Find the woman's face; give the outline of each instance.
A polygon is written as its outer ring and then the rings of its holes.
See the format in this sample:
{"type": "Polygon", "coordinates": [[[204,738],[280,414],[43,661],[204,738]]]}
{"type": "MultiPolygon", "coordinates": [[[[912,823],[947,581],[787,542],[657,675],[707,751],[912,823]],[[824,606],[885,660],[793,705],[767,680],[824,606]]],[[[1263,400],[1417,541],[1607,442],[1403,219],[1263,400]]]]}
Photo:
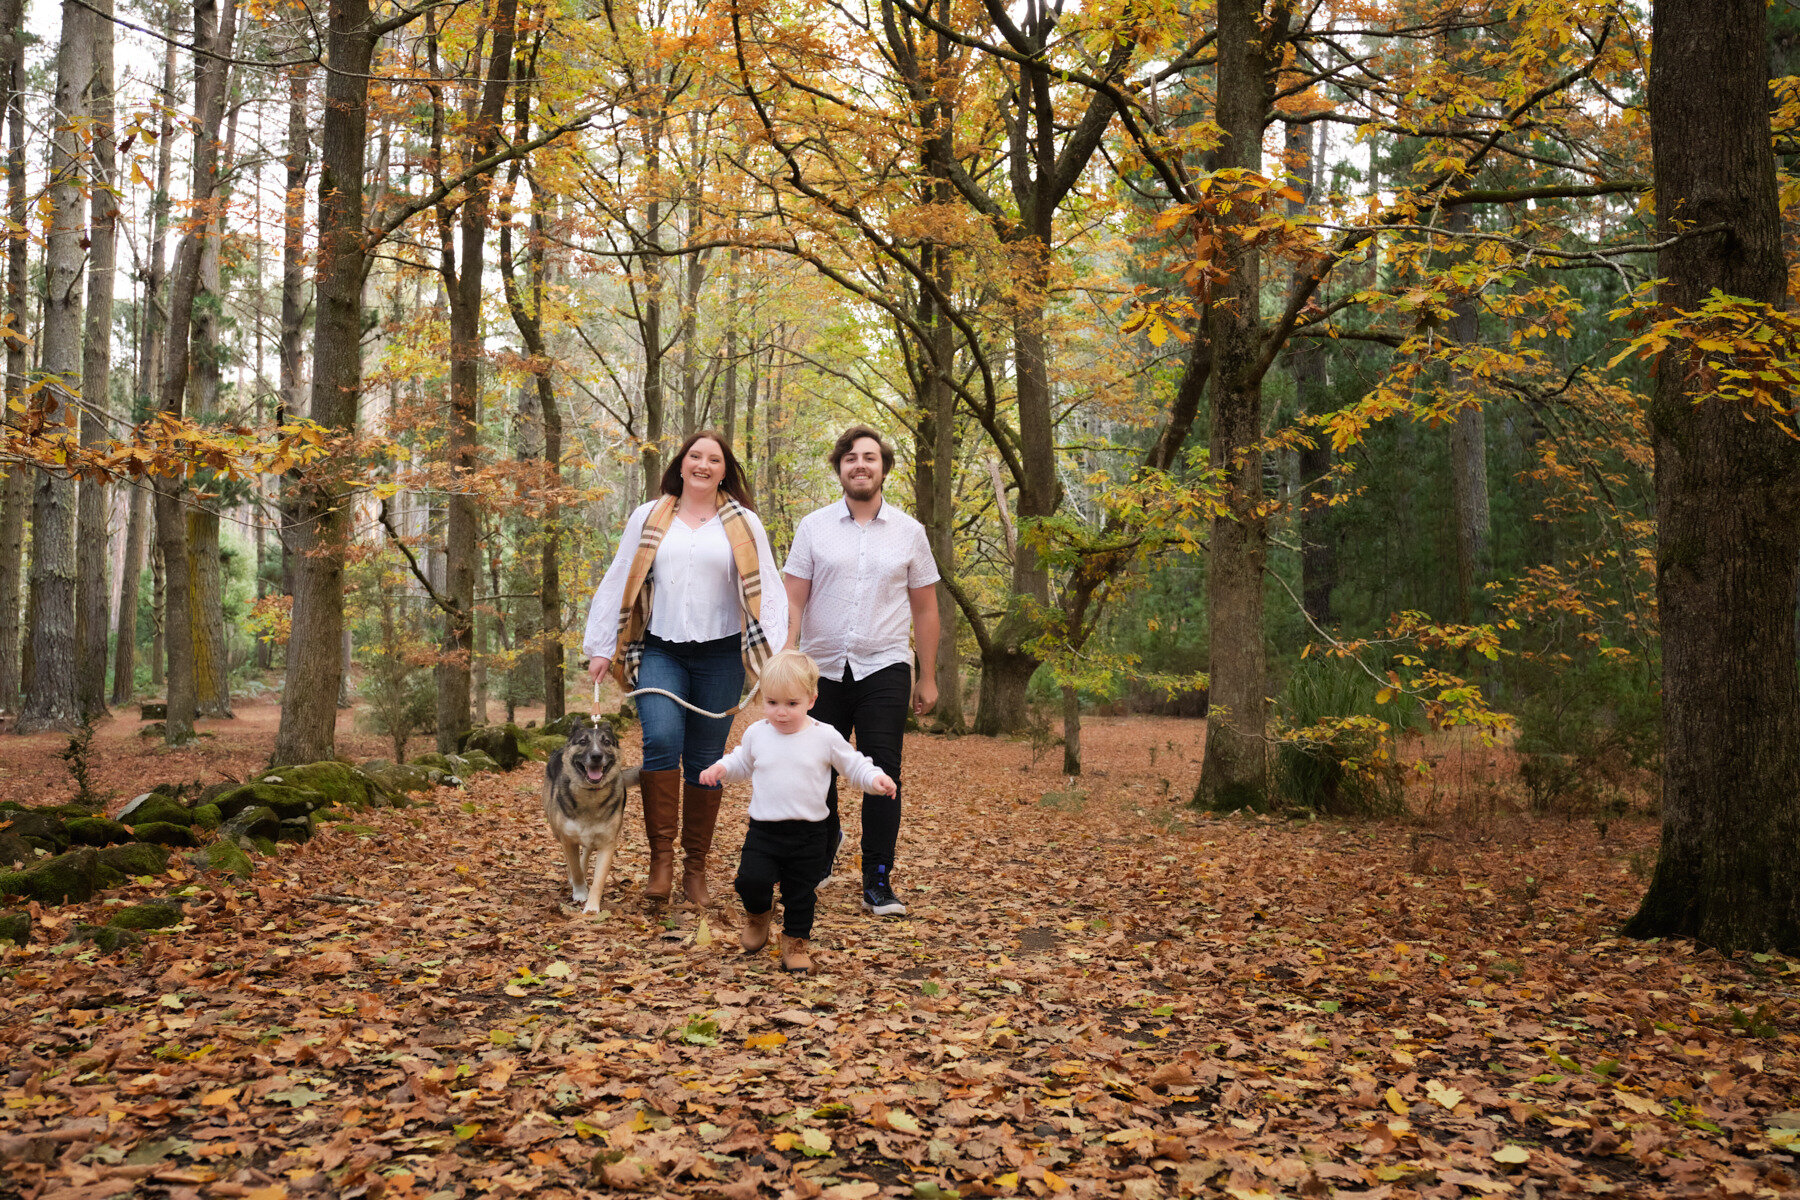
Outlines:
{"type": "Polygon", "coordinates": [[[722,447],[712,438],[699,438],[688,450],[682,462],[681,473],[684,495],[703,497],[713,495],[725,480],[726,464],[722,447]]]}

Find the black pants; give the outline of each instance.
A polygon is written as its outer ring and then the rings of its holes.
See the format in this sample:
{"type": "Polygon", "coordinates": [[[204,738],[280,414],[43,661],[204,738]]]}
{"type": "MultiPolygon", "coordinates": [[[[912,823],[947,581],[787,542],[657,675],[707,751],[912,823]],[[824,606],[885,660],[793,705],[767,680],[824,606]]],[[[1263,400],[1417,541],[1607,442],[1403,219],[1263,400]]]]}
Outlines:
{"type": "MultiPolygon", "coordinates": [[[[879,669],[861,679],[853,679],[847,663],[841,680],[820,679],[817,701],[810,711],[814,718],[831,725],[865,754],[899,786],[904,729],[912,691],[911,663],[900,663],[879,669]]],[[[864,885],[873,880],[877,867],[893,868],[901,816],[901,795],[891,798],[873,794],[864,794],[861,820],[864,885]]],[[[830,813],[828,846],[835,848],[840,828],[837,777],[834,771],[828,794],[830,813]]]]}
{"type": "Polygon", "coordinates": [[[796,820],[766,821],[750,819],[734,887],[749,914],[769,912],[773,905],[775,885],[780,884],[783,907],[783,931],[788,937],[807,938],[811,936],[816,900],[816,884],[828,867],[828,822],[796,820]]]}

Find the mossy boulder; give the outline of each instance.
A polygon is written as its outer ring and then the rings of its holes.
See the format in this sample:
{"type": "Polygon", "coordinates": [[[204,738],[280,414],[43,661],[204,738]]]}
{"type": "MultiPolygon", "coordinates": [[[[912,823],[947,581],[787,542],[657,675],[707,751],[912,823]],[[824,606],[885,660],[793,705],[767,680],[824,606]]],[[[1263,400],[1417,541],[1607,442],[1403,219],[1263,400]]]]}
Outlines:
{"type": "Polygon", "coordinates": [[[148,902],[118,909],[108,917],[106,924],[116,928],[138,930],[161,929],[181,923],[184,915],[182,906],[178,902],[166,899],[148,902]]]}
{"type": "Polygon", "coordinates": [[[90,941],[103,952],[108,953],[142,943],[142,935],[131,929],[110,925],[94,925],[82,923],[76,926],[76,937],[90,941]]]}
{"type": "Polygon", "coordinates": [[[391,794],[400,795],[429,791],[435,785],[432,768],[414,763],[398,764],[382,759],[373,759],[361,765],[360,771],[391,794]]]}
{"type": "Polygon", "coordinates": [[[302,816],[281,819],[275,838],[279,842],[299,843],[309,841],[314,833],[314,819],[310,813],[302,816]]]}
{"type": "Polygon", "coordinates": [[[223,816],[217,805],[208,803],[196,806],[193,810],[193,826],[197,829],[210,831],[218,829],[222,822],[223,816]]]}
{"type": "Polygon", "coordinates": [[[287,786],[315,791],[325,796],[329,806],[351,808],[379,807],[390,802],[391,793],[377,781],[349,763],[329,760],[307,764],[273,767],[259,778],[265,783],[279,783],[287,786]]]}
{"type": "Polygon", "coordinates": [[[140,703],[140,720],[165,720],[167,716],[167,703],[140,703]]]}
{"type": "Polygon", "coordinates": [[[72,842],[66,827],[66,818],[62,813],[48,809],[40,810],[13,811],[10,823],[2,832],[8,832],[37,848],[56,853],[67,850],[72,842]]]}
{"type": "Polygon", "coordinates": [[[464,752],[460,757],[464,765],[464,770],[467,774],[490,773],[502,770],[499,762],[480,749],[471,749],[464,752]]]}
{"type": "Polygon", "coordinates": [[[169,852],[165,847],[151,843],[136,841],[108,847],[93,852],[99,861],[102,886],[110,886],[131,877],[161,875],[167,868],[169,852]]]}
{"type": "Polygon", "coordinates": [[[0,895],[17,896],[47,904],[61,904],[88,900],[103,884],[99,851],[84,847],[42,861],[22,871],[0,873],[0,895]]]}
{"type": "Polygon", "coordinates": [[[300,817],[327,806],[330,800],[323,792],[280,783],[259,782],[241,785],[217,798],[215,804],[224,822],[228,823],[244,811],[256,808],[268,808],[281,818],[300,817]]]}
{"type": "Polygon", "coordinates": [[[21,946],[28,944],[32,927],[32,921],[29,913],[23,912],[0,913],[0,943],[9,942],[21,946]]]}
{"type": "Polygon", "coordinates": [[[71,819],[65,823],[65,828],[74,844],[97,847],[106,846],[133,840],[133,833],[124,823],[104,817],[94,816],[71,819]]]}
{"type": "Polygon", "coordinates": [[[0,871],[13,869],[15,864],[29,864],[37,860],[39,856],[37,848],[12,833],[0,831],[0,871]]]}
{"type": "Polygon", "coordinates": [[[534,736],[524,745],[528,755],[536,761],[545,761],[561,751],[567,743],[567,736],[534,736]]]}
{"type": "Polygon", "coordinates": [[[254,862],[234,840],[220,838],[186,857],[187,861],[200,870],[231,874],[240,879],[249,879],[254,871],[254,862]]]}
{"type": "Polygon", "coordinates": [[[116,818],[126,824],[134,826],[147,823],[162,823],[184,825],[191,825],[193,821],[192,810],[169,796],[153,792],[143,799],[141,803],[135,801],[116,818]]]}
{"type": "Polygon", "coordinates": [[[458,750],[467,759],[478,753],[486,756],[502,770],[511,772],[525,757],[521,749],[524,733],[515,724],[479,726],[470,730],[459,739],[458,750]]]}
{"type": "Polygon", "coordinates": [[[245,839],[249,839],[255,845],[259,839],[272,840],[280,829],[281,819],[275,811],[265,806],[257,806],[240,811],[225,821],[220,828],[218,837],[242,846],[245,839]]]}
{"type": "Polygon", "coordinates": [[[201,838],[190,826],[166,822],[143,822],[132,827],[134,841],[170,847],[194,847],[201,844],[201,838]]]}
{"type": "Polygon", "coordinates": [[[568,735],[577,724],[591,721],[590,713],[583,712],[569,712],[553,721],[546,722],[537,736],[546,737],[555,736],[566,740],[568,735]]]}

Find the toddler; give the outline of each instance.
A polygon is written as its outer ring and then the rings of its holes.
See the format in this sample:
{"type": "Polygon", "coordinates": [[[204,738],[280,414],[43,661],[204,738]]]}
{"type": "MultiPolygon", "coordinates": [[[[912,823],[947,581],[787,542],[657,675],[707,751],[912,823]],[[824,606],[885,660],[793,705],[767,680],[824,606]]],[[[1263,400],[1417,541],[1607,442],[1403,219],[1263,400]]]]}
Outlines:
{"type": "Polygon", "coordinates": [[[752,785],[748,829],[735,886],[749,918],[739,936],[745,953],[757,953],[768,943],[776,884],[780,883],[783,905],[781,958],[783,969],[801,974],[813,968],[806,944],[811,934],[818,881],[827,875],[830,855],[827,792],[834,768],[862,792],[896,796],[897,784],[831,726],[808,715],[817,698],[819,670],[811,658],[791,649],[770,657],[760,674],[764,719],[747,727],[738,748],[702,772],[698,782],[706,788],[750,778],[752,785]]]}

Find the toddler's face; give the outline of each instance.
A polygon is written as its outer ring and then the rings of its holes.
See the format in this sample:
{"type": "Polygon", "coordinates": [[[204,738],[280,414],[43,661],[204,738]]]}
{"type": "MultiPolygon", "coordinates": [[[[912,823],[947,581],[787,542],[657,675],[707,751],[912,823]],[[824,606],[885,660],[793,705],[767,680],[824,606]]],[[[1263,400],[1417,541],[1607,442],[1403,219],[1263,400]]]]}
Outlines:
{"type": "Polygon", "coordinates": [[[764,694],[764,716],[774,728],[785,734],[795,733],[804,726],[808,718],[808,712],[816,700],[816,694],[803,697],[795,696],[776,696],[764,694]]]}

